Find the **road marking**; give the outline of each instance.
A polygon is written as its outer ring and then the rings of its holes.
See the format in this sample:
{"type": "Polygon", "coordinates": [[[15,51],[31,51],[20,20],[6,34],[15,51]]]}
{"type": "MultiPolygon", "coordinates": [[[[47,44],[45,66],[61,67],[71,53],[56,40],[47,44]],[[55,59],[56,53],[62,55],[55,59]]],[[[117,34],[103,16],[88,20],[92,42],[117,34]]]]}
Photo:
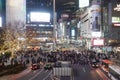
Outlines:
{"type": "Polygon", "coordinates": [[[45,73],[49,71],[47,70],[46,70],[45,73]]]}
{"type": "Polygon", "coordinates": [[[98,69],[96,71],[103,80],[108,80],[108,77],[102,72],[98,69]]]}
{"type": "Polygon", "coordinates": [[[42,80],[46,80],[50,75],[51,73],[52,75],[52,71],[50,71],[50,73],[42,80]]]}
{"type": "Polygon", "coordinates": [[[85,68],[83,68],[83,71],[86,72],[85,68]]]}
{"type": "Polygon", "coordinates": [[[34,76],[29,79],[30,80],[34,80],[34,78],[38,76],[43,70],[43,69],[34,76]]]}

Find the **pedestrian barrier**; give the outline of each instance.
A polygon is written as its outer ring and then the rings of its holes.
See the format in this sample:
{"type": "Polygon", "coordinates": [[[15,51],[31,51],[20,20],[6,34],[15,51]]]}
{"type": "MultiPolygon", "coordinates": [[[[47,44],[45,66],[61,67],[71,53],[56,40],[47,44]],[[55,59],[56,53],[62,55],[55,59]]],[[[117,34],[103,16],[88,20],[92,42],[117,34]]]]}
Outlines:
{"type": "Polygon", "coordinates": [[[71,76],[72,74],[72,68],[68,67],[62,67],[58,68],[53,68],[53,75],[56,76],[71,76]]]}

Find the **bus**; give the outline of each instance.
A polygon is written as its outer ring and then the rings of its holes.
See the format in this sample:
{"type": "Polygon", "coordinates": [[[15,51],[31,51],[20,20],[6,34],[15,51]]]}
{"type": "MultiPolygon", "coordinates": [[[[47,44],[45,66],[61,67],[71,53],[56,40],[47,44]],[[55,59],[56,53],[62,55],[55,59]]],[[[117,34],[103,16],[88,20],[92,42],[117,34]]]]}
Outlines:
{"type": "Polygon", "coordinates": [[[108,74],[112,80],[120,80],[120,67],[116,65],[109,65],[109,74],[108,74]]]}

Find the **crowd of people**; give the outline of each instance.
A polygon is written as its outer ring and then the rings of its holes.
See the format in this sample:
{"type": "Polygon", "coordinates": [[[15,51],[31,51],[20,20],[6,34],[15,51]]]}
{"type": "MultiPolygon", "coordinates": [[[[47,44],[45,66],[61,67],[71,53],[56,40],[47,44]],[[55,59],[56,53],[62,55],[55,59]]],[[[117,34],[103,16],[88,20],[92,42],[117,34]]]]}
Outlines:
{"type": "Polygon", "coordinates": [[[85,65],[90,63],[94,61],[98,62],[98,64],[101,60],[106,59],[110,59],[112,56],[113,58],[113,56],[102,53],[97,53],[93,51],[86,50],[79,52],[77,52],[73,50],[69,50],[63,51],[59,50],[48,52],[43,52],[40,48],[39,50],[35,50],[23,51],[18,51],[16,52],[14,58],[10,61],[13,61],[14,64],[28,64],[37,63],[44,62],[42,63],[49,62],[64,61],[70,61],[72,65],[73,64],[76,64],[85,65]]]}
{"type": "Polygon", "coordinates": [[[59,50],[48,52],[44,52],[40,49],[41,50],[35,50],[37,51],[31,50],[25,52],[19,51],[15,53],[15,55],[14,60],[13,60],[15,64],[21,63],[22,64],[27,64],[31,63],[29,64],[35,63],[44,62],[42,63],[49,62],[64,61],[70,61],[72,65],[73,64],[79,64],[84,65],[92,62],[93,61],[99,62],[103,59],[109,59],[109,56],[105,54],[101,53],[97,53],[93,51],[86,51],[88,50],[82,51],[78,53],[77,52],[73,50],[69,50],[63,51],[59,50]]]}

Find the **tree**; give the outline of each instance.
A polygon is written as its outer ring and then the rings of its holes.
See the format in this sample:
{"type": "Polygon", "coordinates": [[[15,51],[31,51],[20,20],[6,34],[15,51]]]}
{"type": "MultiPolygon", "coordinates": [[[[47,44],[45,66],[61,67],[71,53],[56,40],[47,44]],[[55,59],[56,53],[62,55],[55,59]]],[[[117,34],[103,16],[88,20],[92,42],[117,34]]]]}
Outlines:
{"type": "Polygon", "coordinates": [[[26,27],[24,23],[18,22],[13,23],[15,24],[10,24],[10,23],[5,26],[3,30],[4,32],[3,36],[2,37],[4,38],[2,38],[4,42],[2,48],[1,47],[3,53],[4,52],[9,51],[13,54],[11,54],[12,56],[12,58],[14,58],[14,54],[16,51],[24,49],[24,51],[27,46],[27,44],[30,44],[36,42],[34,41],[39,42],[32,38],[35,38],[37,34],[36,32],[31,29],[26,29],[26,27]]]}
{"type": "Polygon", "coordinates": [[[3,49],[4,43],[4,38],[3,40],[4,32],[3,28],[0,28],[0,52],[1,54],[3,49]]]}
{"type": "Polygon", "coordinates": [[[8,25],[4,27],[4,37],[3,35],[4,42],[4,46],[3,47],[5,51],[4,52],[9,50],[9,52],[10,50],[12,54],[12,58],[14,58],[14,52],[21,48],[22,48],[22,47],[24,43],[24,41],[20,39],[23,39],[21,38],[25,39],[25,33],[24,29],[25,25],[24,24],[19,22],[15,22],[14,24],[8,24],[8,25]]]}

